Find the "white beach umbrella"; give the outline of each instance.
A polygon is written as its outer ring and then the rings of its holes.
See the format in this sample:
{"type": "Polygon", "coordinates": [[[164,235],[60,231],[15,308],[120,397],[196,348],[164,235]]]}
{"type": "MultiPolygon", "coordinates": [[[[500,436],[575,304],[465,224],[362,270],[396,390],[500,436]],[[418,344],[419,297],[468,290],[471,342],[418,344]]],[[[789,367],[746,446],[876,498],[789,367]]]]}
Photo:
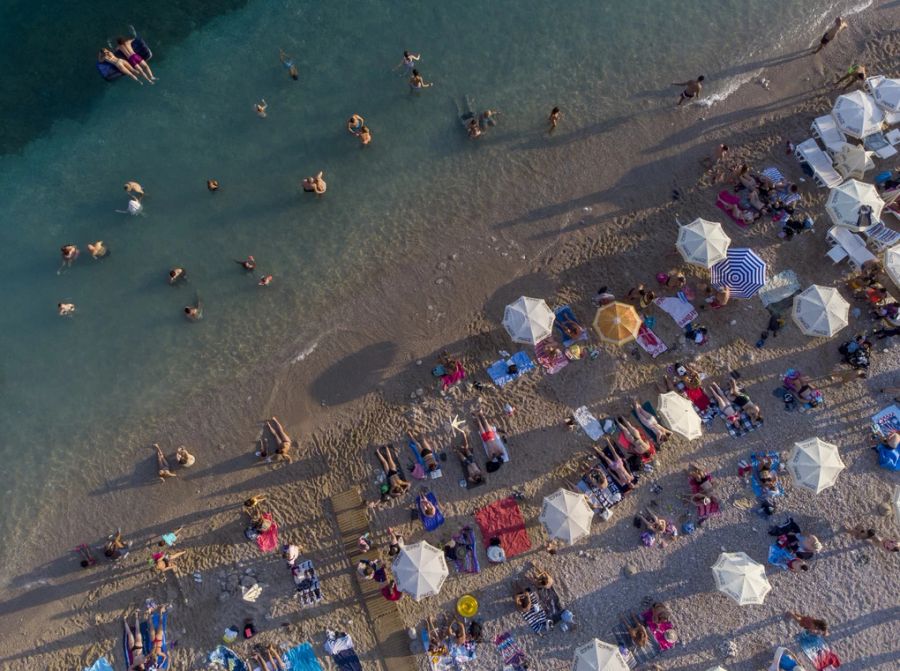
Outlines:
{"type": "Polygon", "coordinates": [[[853,91],[853,92],[839,96],[836,101],[831,113],[840,129],[846,134],[859,139],[880,131],[884,120],[884,112],[876,103],[873,97],[861,91],[853,91]]]}
{"type": "Polygon", "coordinates": [[[885,270],[889,276],[898,287],[900,287],[900,243],[886,250],[884,257],[884,266],[885,270]]]}
{"type": "Polygon", "coordinates": [[[707,268],[726,258],[731,239],[727,236],[719,223],[698,218],[689,224],[680,228],[676,243],[676,247],[686,261],[692,264],[707,268]]]}
{"type": "Polygon", "coordinates": [[[883,108],[891,112],[900,112],[900,79],[883,79],[876,86],[873,93],[874,98],[877,104],[883,108]]]}
{"type": "Polygon", "coordinates": [[[658,397],[658,411],[660,416],[670,429],[690,440],[698,438],[702,435],[702,422],[690,401],[675,392],[667,392],[658,397]]]}
{"type": "Polygon", "coordinates": [[[743,552],[730,553],[722,552],[712,569],[717,589],[729,596],[740,605],[757,604],[762,604],[771,587],[766,577],[764,566],[756,562],[743,552]]]}
{"type": "Polygon", "coordinates": [[[867,152],[864,147],[857,145],[845,144],[835,157],[834,164],[835,169],[845,178],[863,179],[866,171],[874,169],[875,165],[870,156],[870,152],[867,152]]]}
{"type": "Polygon", "coordinates": [[[404,546],[393,563],[392,570],[399,590],[409,595],[417,601],[429,596],[437,595],[448,575],[448,569],[443,551],[438,549],[424,541],[413,544],[404,546]]]}
{"type": "Polygon", "coordinates": [[[551,537],[562,540],[571,545],[590,534],[593,511],[586,500],[583,494],[561,488],[552,494],[544,498],[541,513],[539,518],[551,537]]]}
{"type": "Polygon", "coordinates": [[[718,665],[705,670],[708,671],[726,671],[728,670],[723,667],[719,665],[718,665]]]}
{"type": "Polygon", "coordinates": [[[835,224],[856,231],[864,230],[858,226],[860,206],[867,205],[872,208],[872,221],[878,220],[885,204],[875,189],[874,185],[851,179],[830,191],[826,204],[826,211],[835,224]]]}
{"type": "Polygon", "coordinates": [[[804,334],[811,336],[831,337],[848,325],[849,304],[839,293],[835,288],[822,286],[814,284],[795,296],[793,301],[792,318],[804,334]]]}
{"type": "Polygon", "coordinates": [[[836,445],[822,441],[818,437],[795,443],[787,461],[787,468],[797,484],[818,493],[835,484],[839,474],[845,467],[836,445]]]}
{"type": "Polygon", "coordinates": [[[617,646],[595,639],[575,649],[572,671],[629,671],[628,664],[622,656],[617,646]]]}
{"type": "Polygon", "coordinates": [[[503,319],[503,325],[514,342],[533,345],[551,336],[555,315],[544,300],[522,296],[512,304],[506,306],[503,319]]]}

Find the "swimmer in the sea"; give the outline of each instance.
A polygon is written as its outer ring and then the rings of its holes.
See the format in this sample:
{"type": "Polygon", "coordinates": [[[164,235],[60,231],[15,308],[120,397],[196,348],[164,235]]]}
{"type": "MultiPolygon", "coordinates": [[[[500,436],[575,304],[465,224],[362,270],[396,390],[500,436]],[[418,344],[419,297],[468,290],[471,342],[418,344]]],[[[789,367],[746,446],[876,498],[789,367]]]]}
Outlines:
{"type": "Polygon", "coordinates": [[[207,183],[207,187],[210,192],[216,192],[219,188],[219,182],[215,179],[208,179],[207,183]]]}
{"type": "Polygon", "coordinates": [[[260,278],[258,285],[263,287],[268,286],[272,283],[273,279],[273,275],[269,274],[260,278]]]}
{"type": "Polygon", "coordinates": [[[324,171],[320,171],[317,175],[308,177],[304,179],[302,185],[305,192],[312,192],[318,195],[321,195],[325,193],[327,188],[327,184],[323,178],[324,171]]]}
{"type": "Polygon", "coordinates": [[[365,125],[365,119],[361,115],[357,114],[353,114],[348,120],[347,124],[347,128],[348,132],[354,135],[359,135],[362,129],[365,125]]]}
{"type": "Polygon", "coordinates": [[[202,317],[202,307],[198,299],[195,305],[189,306],[185,306],[183,312],[184,310],[185,317],[192,321],[199,321],[202,317]]]}
{"type": "Polygon", "coordinates": [[[132,197],[135,197],[139,200],[143,198],[145,194],[141,185],[135,181],[130,181],[125,183],[124,187],[125,191],[132,195],[132,197]]]}
{"type": "Polygon", "coordinates": [[[254,271],[256,268],[256,263],[255,259],[252,255],[248,255],[247,259],[243,261],[235,260],[236,263],[240,264],[242,268],[246,271],[254,271]]]}
{"type": "Polygon", "coordinates": [[[64,303],[60,302],[62,303],[58,303],[58,314],[61,316],[70,316],[75,313],[76,307],[74,303],[64,303]]]}
{"type": "Polygon", "coordinates": [[[175,267],[170,269],[168,277],[169,277],[169,284],[174,285],[179,282],[187,280],[186,269],[179,267],[175,267]]]}
{"type": "Polygon", "coordinates": [[[366,146],[370,144],[372,137],[371,133],[367,126],[363,126],[358,135],[358,137],[362,146],[366,146]]]}
{"type": "Polygon", "coordinates": [[[255,105],[255,110],[257,114],[260,118],[266,118],[267,103],[263,98],[260,102],[255,105]]]}
{"type": "Polygon", "coordinates": [[[420,54],[414,54],[407,50],[403,51],[403,57],[401,62],[393,69],[404,68],[406,72],[412,71],[415,67],[416,63],[420,60],[421,56],[420,54]]]}
{"type": "Polygon", "coordinates": [[[70,244],[68,244],[61,247],[61,251],[62,265],[65,267],[70,267],[75,260],[80,256],[80,252],[77,246],[70,244]]]}
{"type": "Polygon", "coordinates": [[[685,87],[680,96],[676,106],[680,106],[685,100],[689,100],[699,96],[702,90],[702,83],[705,79],[705,76],[701,75],[695,79],[680,83],[672,83],[672,86],[683,86],[685,87]]]}
{"type": "Polygon", "coordinates": [[[298,70],[291,57],[287,55],[281,48],[279,51],[279,57],[282,64],[287,69],[290,76],[295,81],[299,79],[299,75],[298,70]]]}
{"type": "Polygon", "coordinates": [[[97,242],[87,244],[87,248],[91,255],[93,259],[100,259],[108,254],[108,249],[102,240],[95,241],[97,242]]]}
{"type": "Polygon", "coordinates": [[[434,83],[427,83],[422,77],[419,73],[417,69],[413,68],[412,70],[412,74],[409,80],[409,85],[412,90],[420,90],[426,88],[432,87],[434,83]]]}

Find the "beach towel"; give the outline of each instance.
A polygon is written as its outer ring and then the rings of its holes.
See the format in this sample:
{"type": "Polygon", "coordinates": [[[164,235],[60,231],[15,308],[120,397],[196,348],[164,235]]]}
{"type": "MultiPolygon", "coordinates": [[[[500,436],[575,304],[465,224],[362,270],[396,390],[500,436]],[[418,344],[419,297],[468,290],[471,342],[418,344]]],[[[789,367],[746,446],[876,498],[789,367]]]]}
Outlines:
{"type": "Polygon", "coordinates": [[[509,559],[530,549],[531,543],[526,530],[525,522],[516,500],[512,497],[507,497],[482,508],[475,513],[475,519],[481,531],[483,541],[487,548],[492,538],[499,538],[506,557],[509,559]]]}
{"type": "Polygon", "coordinates": [[[698,318],[698,313],[690,303],[679,298],[669,296],[656,298],[653,302],[665,312],[670,315],[679,327],[683,328],[692,321],[698,318]]]}
{"type": "MultiPolygon", "coordinates": [[[[502,460],[504,463],[509,462],[510,458],[506,444],[497,431],[496,427],[491,425],[490,428],[496,437],[497,445],[501,448],[503,455],[502,460]]],[[[491,457],[486,443],[482,438],[482,443],[486,456],[491,457]]]]}
{"type": "Polygon", "coordinates": [[[570,306],[566,305],[559,308],[555,311],[556,318],[554,324],[561,338],[564,347],[570,347],[577,342],[582,341],[587,341],[589,336],[587,330],[583,326],[576,318],[570,306]],[[576,338],[570,338],[566,333],[562,326],[563,322],[574,323],[582,327],[582,333],[576,338]]]}
{"type": "Polygon", "coordinates": [[[777,543],[773,543],[770,547],[768,553],[767,562],[784,570],[789,569],[789,562],[795,558],[794,554],[788,550],[779,546],[777,543]]]}
{"type": "Polygon", "coordinates": [[[569,360],[554,338],[550,337],[536,344],[535,349],[536,357],[538,361],[548,374],[556,374],[563,368],[568,365],[569,360]],[[555,350],[555,354],[550,352],[551,349],[555,350]]]}
{"type": "Polygon", "coordinates": [[[730,205],[740,205],[741,198],[737,196],[729,191],[725,190],[720,192],[717,199],[716,206],[721,210],[736,224],[742,228],[748,228],[749,224],[742,219],[733,216],[730,208],[726,208],[722,203],[724,202],[730,205]]]}
{"type": "Polygon", "coordinates": [[[590,412],[586,406],[581,406],[574,411],[573,416],[576,422],[579,426],[591,440],[596,441],[602,437],[604,432],[600,423],[594,415],[590,412]]]}
{"type": "Polygon", "coordinates": [[[480,567],[477,555],[476,542],[474,531],[471,527],[465,526],[459,532],[451,537],[457,544],[465,547],[467,551],[463,559],[458,558],[453,560],[458,572],[463,573],[476,574],[480,572],[480,567]]]}
{"type": "Polygon", "coordinates": [[[329,632],[328,637],[324,644],[324,650],[329,654],[336,665],[342,671],[362,671],[362,666],[356,652],[355,652],[352,639],[349,634],[344,634],[340,637],[336,637],[333,632],[329,632]]]}
{"type": "Polygon", "coordinates": [[[752,453],[750,459],[752,468],[751,475],[751,486],[757,498],[761,499],[777,497],[784,495],[784,487],[779,477],[776,490],[764,489],[759,477],[760,457],[768,457],[771,461],[773,471],[778,472],[780,464],[780,457],[778,453],[772,451],[764,453],[752,453]]]}
{"type": "Polygon", "coordinates": [[[446,390],[452,385],[465,379],[466,374],[462,364],[458,361],[454,361],[454,371],[451,373],[446,372],[440,377],[442,384],[442,389],[446,390]]]}
{"type": "Polygon", "coordinates": [[[535,364],[524,350],[512,355],[509,359],[496,361],[487,368],[487,372],[492,381],[500,388],[535,368],[535,364]],[[515,365],[517,370],[515,374],[510,374],[509,369],[510,365],[515,365]]]}
{"type": "Polygon", "coordinates": [[[698,387],[694,389],[685,387],[682,393],[691,401],[703,424],[708,426],[712,421],[718,412],[718,408],[711,400],[702,388],[698,387]]]}
{"type": "Polygon", "coordinates": [[[274,521],[270,513],[262,513],[262,518],[273,522],[266,531],[258,534],[256,538],[256,542],[260,550],[265,553],[274,551],[279,547],[278,536],[278,525],[274,521]]]}
{"type": "Polygon", "coordinates": [[[639,329],[636,339],[638,345],[654,358],[667,351],[668,347],[658,337],[647,325],[642,323],[639,329]]]}
{"type": "Polygon", "coordinates": [[[771,166],[762,170],[760,174],[771,181],[774,185],[776,187],[785,185],[787,181],[785,177],[777,167],[771,166]]]}
{"type": "Polygon", "coordinates": [[[449,646],[449,656],[454,664],[458,666],[473,661],[477,659],[477,644],[470,640],[464,644],[452,643],[449,646]]]}
{"type": "Polygon", "coordinates": [[[86,667],[84,671],[114,671],[112,666],[105,657],[101,657],[93,663],[90,667],[86,667]]]}
{"type": "Polygon", "coordinates": [[[536,598],[529,610],[522,613],[522,617],[531,629],[533,633],[540,635],[549,630],[552,626],[545,610],[536,598]]]}
{"type": "Polygon", "coordinates": [[[427,531],[434,531],[444,523],[445,519],[442,512],[436,497],[432,492],[428,492],[424,497],[433,504],[436,510],[436,515],[429,517],[424,515],[421,503],[422,499],[422,495],[416,496],[416,504],[420,520],[427,531]]]}
{"type": "Polygon", "coordinates": [[[305,642],[288,650],[285,655],[288,671],[323,671],[321,666],[315,655],[312,647],[309,642],[305,642]]]}
{"type": "MultiPolygon", "coordinates": [[[[152,645],[152,638],[148,627],[146,621],[141,621],[139,625],[143,644],[142,652],[146,655],[150,653],[152,645]]],[[[133,663],[134,659],[128,642],[128,638],[123,629],[122,641],[123,655],[129,668],[133,663]]],[[[168,612],[164,612],[162,619],[162,628],[163,632],[162,651],[168,652],[168,643],[167,626],[168,612]]],[[[166,670],[169,666],[169,659],[168,655],[164,658],[158,655],[156,662],[157,668],[166,670]]],[[[154,628],[159,627],[159,614],[157,610],[151,615],[154,628]]]]}
{"type": "Polygon", "coordinates": [[[208,655],[208,662],[216,664],[229,671],[250,671],[248,666],[234,651],[223,645],[220,645],[208,655]]]}
{"type": "Polygon", "coordinates": [[[871,417],[873,430],[876,434],[886,438],[892,434],[900,431],[900,409],[897,405],[893,404],[881,410],[871,417]]]}
{"type": "Polygon", "coordinates": [[[900,471],[900,448],[896,449],[892,449],[883,444],[879,444],[877,447],[879,466],[890,471],[900,471]]]}
{"type": "Polygon", "coordinates": [[[525,671],[529,666],[528,658],[518,645],[510,632],[504,632],[496,637],[494,641],[497,651],[504,663],[504,671],[525,671]]]}
{"type": "Polygon", "coordinates": [[[303,607],[313,605],[321,601],[323,597],[320,590],[320,581],[312,560],[304,560],[294,565],[291,569],[292,576],[295,584],[299,600],[303,607]]]}
{"type": "Polygon", "coordinates": [[[602,489],[592,486],[583,476],[576,484],[577,489],[586,495],[591,506],[596,512],[601,512],[605,510],[610,510],[622,500],[622,495],[621,490],[607,473],[608,486],[602,489]]]}
{"type": "MultiPolygon", "coordinates": [[[[719,503],[710,497],[707,497],[711,499],[709,504],[697,504],[697,512],[698,518],[702,521],[712,516],[718,515],[720,511],[719,503]]],[[[689,484],[692,495],[700,494],[700,486],[691,477],[689,480],[689,484]]]]}
{"type": "Polygon", "coordinates": [[[823,637],[807,632],[801,632],[796,639],[799,646],[803,652],[813,664],[817,671],[825,671],[838,668],[840,665],[840,660],[823,637]]]}
{"type": "Polygon", "coordinates": [[[665,633],[674,629],[674,625],[670,622],[654,623],[652,619],[652,609],[642,613],[641,617],[649,632],[662,652],[675,646],[676,643],[668,641],[665,637],[665,633]]]}
{"type": "Polygon", "coordinates": [[[759,428],[763,425],[763,420],[755,424],[745,412],[741,412],[739,416],[740,428],[736,427],[733,423],[729,422],[716,404],[716,414],[721,417],[729,434],[734,438],[743,436],[759,428]]]}
{"type": "Polygon", "coordinates": [[[634,642],[624,624],[619,622],[612,631],[612,637],[621,650],[627,650],[630,654],[626,657],[626,661],[631,669],[642,667],[660,654],[661,651],[655,642],[655,638],[650,637],[648,641],[644,646],[639,648],[635,646],[634,642]]]}
{"type": "MultiPolygon", "coordinates": [[[[407,444],[415,460],[421,468],[422,477],[417,477],[414,468],[413,477],[420,479],[427,477],[434,479],[442,477],[442,471],[439,467],[432,471],[429,470],[425,460],[420,453],[420,447],[416,441],[410,439],[407,444]]],[[[436,453],[435,455],[435,459],[437,459],[436,453]]]]}

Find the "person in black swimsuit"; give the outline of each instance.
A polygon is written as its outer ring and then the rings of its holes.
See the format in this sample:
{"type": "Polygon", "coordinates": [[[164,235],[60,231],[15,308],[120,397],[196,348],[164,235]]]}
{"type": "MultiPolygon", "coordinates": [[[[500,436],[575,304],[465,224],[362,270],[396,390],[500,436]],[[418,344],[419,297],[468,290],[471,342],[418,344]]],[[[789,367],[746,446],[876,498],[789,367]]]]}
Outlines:
{"type": "Polygon", "coordinates": [[[410,488],[410,483],[402,479],[399,473],[395,459],[392,453],[392,445],[384,446],[384,453],[382,453],[381,448],[376,448],[375,452],[385,473],[389,489],[388,493],[392,497],[396,498],[406,492],[410,488]]]}
{"type": "Polygon", "coordinates": [[[679,83],[672,83],[673,86],[683,86],[685,87],[680,96],[676,106],[680,106],[685,100],[689,100],[699,96],[702,90],[702,83],[705,79],[705,76],[701,75],[694,79],[679,83]]]}
{"type": "Polygon", "coordinates": [[[407,434],[411,444],[421,457],[427,467],[428,471],[432,472],[438,470],[439,466],[434,456],[434,451],[427,438],[423,434],[421,441],[417,441],[412,431],[408,431],[407,434]]]}

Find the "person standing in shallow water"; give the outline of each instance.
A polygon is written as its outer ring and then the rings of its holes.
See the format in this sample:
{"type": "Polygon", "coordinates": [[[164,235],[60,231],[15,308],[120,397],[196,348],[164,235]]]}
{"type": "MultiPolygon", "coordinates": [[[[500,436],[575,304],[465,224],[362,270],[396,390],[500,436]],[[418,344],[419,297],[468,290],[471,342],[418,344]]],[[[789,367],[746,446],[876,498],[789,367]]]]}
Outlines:
{"type": "Polygon", "coordinates": [[[685,87],[680,96],[676,106],[680,106],[685,100],[689,100],[699,96],[702,90],[702,83],[705,79],[705,75],[699,75],[696,79],[678,83],[672,83],[672,86],[683,86],[685,87]]]}
{"type": "Polygon", "coordinates": [[[819,45],[813,50],[812,54],[817,54],[829,43],[834,40],[839,33],[848,26],[847,22],[840,16],[838,16],[833,24],[825,33],[821,39],[819,45]]]}
{"type": "Polygon", "coordinates": [[[552,110],[548,118],[549,127],[548,130],[548,134],[552,134],[558,125],[561,118],[561,111],[559,107],[555,106],[552,110]]]}

